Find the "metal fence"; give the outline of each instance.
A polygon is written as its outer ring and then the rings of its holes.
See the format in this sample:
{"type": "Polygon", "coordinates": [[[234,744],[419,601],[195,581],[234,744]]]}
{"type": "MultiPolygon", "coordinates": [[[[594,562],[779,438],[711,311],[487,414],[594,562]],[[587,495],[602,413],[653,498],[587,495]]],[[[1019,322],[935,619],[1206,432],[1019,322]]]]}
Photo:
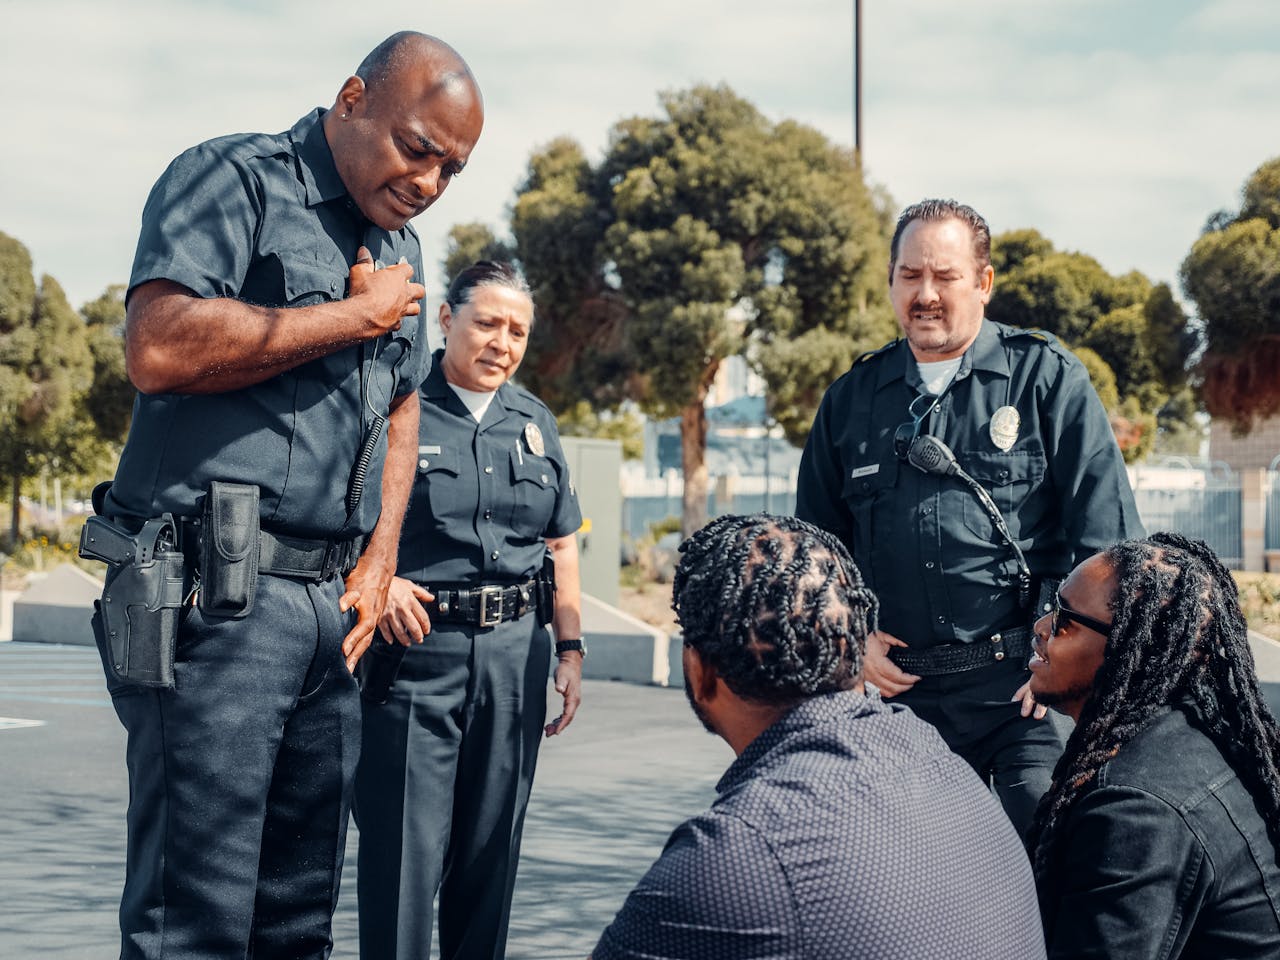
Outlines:
{"type": "MultiPolygon", "coordinates": [[[[1174,488],[1139,485],[1134,494],[1139,513],[1148,531],[1170,531],[1205,540],[1229,568],[1238,569],[1243,565],[1242,528],[1242,498],[1238,479],[1205,474],[1203,486],[1174,488]]],[[[676,490],[665,495],[628,496],[623,499],[623,534],[635,539],[646,536],[650,524],[681,515],[681,496],[676,490]]],[[[708,496],[708,515],[713,517],[727,512],[750,513],[761,511],[779,514],[792,514],[795,506],[795,489],[786,489],[780,481],[767,495],[761,491],[738,492],[727,502],[718,502],[714,489],[708,496]]],[[[1280,549],[1280,471],[1268,474],[1265,540],[1267,549],[1280,549]]]]}
{"type": "Polygon", "coordinates": [[[1242,498],[1239,484],[1228,481],[1209,481],[1202,489],[1183,489],[1140,488],[1134,491],[1139,514],[1148,532],[1168,531],[1203,540],[1214,550],[1225,565],[1232,569],[1240,569],[1243,564],[1242,529],[1242,498]]]}
{"type": "MultiPolygon", "coordinates": [[[[682,496],[678,494],[628,496],[623,498],[622,515],[622,533],[636,541],[648,533],[650,525],[671,517],[680,518],[682,511],[682,496]]],[[[720,501],[713,490],[708,496],[708,517],[714,517],[727,513],[749,514],[759,512],[787,515],[794,514],[796,495],[794,489],[785,490],[780,482],[777,488],[768,492],[735,493],[731,499],[720,501]]]]}

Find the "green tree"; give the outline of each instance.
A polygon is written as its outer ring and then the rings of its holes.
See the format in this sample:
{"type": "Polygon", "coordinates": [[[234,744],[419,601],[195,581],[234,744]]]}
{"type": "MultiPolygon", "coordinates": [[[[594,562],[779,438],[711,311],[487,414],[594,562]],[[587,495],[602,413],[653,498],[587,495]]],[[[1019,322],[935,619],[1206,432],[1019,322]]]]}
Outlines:
{"type": "Polygon", "coordinates": [[[856,158],[811,129],[790,121],[772,122],[726,87],[701,87],[661,96],[662,116],[626,118],[613,126],[604,158],[594,166],[572,140],[558,139],[534,155],[513,208],[511,226],[517,254],[533,286],[539,316],[521,378],[558,411],[585,400],[598,409],[631,398],[649,415],[680,418],[685,486],[683,529],[689,533],[704,523],[707,487],[705,399],[719,366],[728,356],[745,355],[765,377],[770,391],[770,412],[794,439],[804,436],[824,387],[849,365],[857,351],[892,338],[895,329],[885,292],[887,205],[865,186],[856,158]]]}
{"type": "Polygon", "coordinates": [[[1209,413],[1232,423],[1246,433],[1258,418],[1280,413],[1280,327],[1280,156],[1261,165],[1243,186],[1241,211],[1233,218],[1223,213],[1212,218],[1207,229],[1195,242],[1181,267],[1182,288],[1194,303],[1205,334],[1205,348],[1199,363],[1200,395],[1209,413]]]}
{"type": "Polygon", "coordinates": [[[49,464],[78,464],[83,451],[75,443],[80,398],[92,386],[93,366],[84,320],[70,306],[60,285],[47,274],[36,285],[29,251],[15,239],[0,232],[0,475],[9,481],[11,492],[10,539],[18,539],[19,505],[22,481],[49,464]]]}
{"type": "Polygon", "coordinates": [[[594,437],[621,441],[623,459],[634,460],[642,459],[644,454],[643,420],[631,410],[597,413],[587,400],[581,400],[558,416],[558,430],[564,436],[594,437]]]}
{"type": "Polygon", "coordinates": [[[509,245],[497,239],[489,228],[482,223],[456,224],[449,232],[445,257],[442,264],[444,275],[444,291],[456,275],[468,266],[479,260],[512,260],[513,252],[509,245]]]}
{"type": "Polygon", "coordinates": [[[992,319],[1022,327],[1037,327],[1054,333],[1084,360],[1111,420],[1126,459],[1131,463],[1149,453],[1159,434],[1184,437],[1197,430],[1194,409],[1171,401],[1186,385],[1188,360],[1197,346],[1197,336],[1166,284],[1154,284],[1137,270],[1115,277],[1085,254],[1058,251],[1036,230],[1022,229],[993,237],[992,261],[997,271],[996,288],[987,312],[992,319]]]}
{"type": "Polygon", "coordinates": [[[93,364],[92,384],[83,397],[83,405],[96,430],[98,437],[109,444],[117,444],[127,435],[136,392],[127,376],[124,347],[125,310],[124,297],[126,288],[123,284],[110,285],[103,294],[81,308],[93,364]]]}

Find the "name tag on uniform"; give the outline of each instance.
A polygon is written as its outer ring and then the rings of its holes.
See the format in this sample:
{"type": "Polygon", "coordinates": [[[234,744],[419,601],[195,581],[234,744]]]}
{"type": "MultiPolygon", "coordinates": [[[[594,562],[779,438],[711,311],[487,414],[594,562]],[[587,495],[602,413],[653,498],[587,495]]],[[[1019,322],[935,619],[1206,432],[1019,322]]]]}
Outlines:
{"type": "Polygon", "coordinates": [[[851,471],[850,478],[855,479],[876,474],[880,468],[880,463],[876,463],[856,468],[851,471]]]}
{"type": "Polygon", "coordinates": [[[438,445],[422,445],[418,447],[420,455],[437,455],[441,453],[441,447],[438,445]]]}

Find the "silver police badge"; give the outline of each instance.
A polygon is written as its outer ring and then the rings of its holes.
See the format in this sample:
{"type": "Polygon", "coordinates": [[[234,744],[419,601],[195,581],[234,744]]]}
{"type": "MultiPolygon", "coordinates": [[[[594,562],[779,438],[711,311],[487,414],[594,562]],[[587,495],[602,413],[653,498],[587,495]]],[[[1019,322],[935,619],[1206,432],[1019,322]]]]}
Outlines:
{"type": "Polygon", "coordinates": [[[989,429],[991,439],[995,446],[1003,451],[1008,451],[1016,443],[1020,426],[1020,415],[1014,406],[1002,406],[993,414],[989,429]]]}
{"type": "Polygon", "coordinates": [[[529,452],[537,456],[545,456],[545,448],[542,434],[536,423],[532,422],[528,422],[525,426],[524,431],[524,438],[526,446],[529,452]]]}

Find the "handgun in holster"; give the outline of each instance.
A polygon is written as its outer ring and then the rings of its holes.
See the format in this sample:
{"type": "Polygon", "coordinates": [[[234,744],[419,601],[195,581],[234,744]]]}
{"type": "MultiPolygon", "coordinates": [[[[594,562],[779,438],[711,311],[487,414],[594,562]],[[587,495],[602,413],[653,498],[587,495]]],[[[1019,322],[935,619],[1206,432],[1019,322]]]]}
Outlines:
{"type": "Polygon", "coordinates": [[[136,535],[101,516],[90,516],[81,531],[79,556],[109,564],[103,596],[95,604],[93,626],[107,674],[122,683],[169,689],[174,686],[174,659],[179,620],[188,581],[186,558],[178,546],[178,527],[169,513],[145,522],[136,535]]]}

